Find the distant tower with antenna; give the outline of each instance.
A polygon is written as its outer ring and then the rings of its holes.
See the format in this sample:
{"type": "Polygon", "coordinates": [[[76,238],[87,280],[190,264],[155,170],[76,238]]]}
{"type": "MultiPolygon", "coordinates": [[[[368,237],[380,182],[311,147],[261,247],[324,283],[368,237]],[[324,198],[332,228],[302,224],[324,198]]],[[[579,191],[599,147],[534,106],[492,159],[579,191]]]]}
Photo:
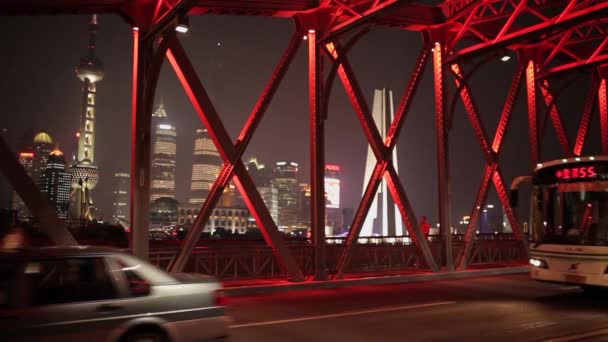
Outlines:
{"type": "Polygon", "coordinates": [[[76,69],[76,75],[83,83],[82,99],[80,117],[80,127],[78,141],[78,149],[76,161],[70,170],[72,180],[71,209],[71,218],[91,220],[95,217],[95,209],[89,192],[96,186],[99,178],[98,167],[94,164],[95,150],[95,135],[96,129],[95,125],[96,109],[96,84],[104,78],[104,70],[102,62],[98,59],[95,53],[97,29],[98,30],[97,15],[93,15],[89,24],[89,33],[88,54],[82,57],[76,69]]]}

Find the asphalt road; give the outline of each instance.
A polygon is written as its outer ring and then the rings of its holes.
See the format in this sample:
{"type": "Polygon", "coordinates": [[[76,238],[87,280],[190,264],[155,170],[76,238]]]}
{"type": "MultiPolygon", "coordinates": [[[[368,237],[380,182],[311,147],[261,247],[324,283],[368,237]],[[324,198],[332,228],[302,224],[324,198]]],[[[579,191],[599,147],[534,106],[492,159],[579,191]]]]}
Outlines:
{"type": "Polygon", "coordinates": [[[282,293],[228,298],[234,320],[231,341],[303,341],[346,341],[350,342],[367,341],[516,341],[608,341],[608,292],[596,294],[584,293],[576,287],[539,283],[528,279],[527,275],[509,275],[391,285],[362,286],[336,289],[299,291],[282,293]]]}

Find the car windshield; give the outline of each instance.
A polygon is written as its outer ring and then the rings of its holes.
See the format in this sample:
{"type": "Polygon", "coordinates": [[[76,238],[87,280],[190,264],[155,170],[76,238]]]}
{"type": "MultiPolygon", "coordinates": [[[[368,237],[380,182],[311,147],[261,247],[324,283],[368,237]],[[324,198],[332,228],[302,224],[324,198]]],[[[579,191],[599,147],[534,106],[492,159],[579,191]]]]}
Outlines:
{"type": "Polygon", "coordinates": [[[533,240],[539,243],[608,246],[608,182],[580,182],[578,183],[556,184],[535,187],[532,210],[533,234],[533,240]]]}

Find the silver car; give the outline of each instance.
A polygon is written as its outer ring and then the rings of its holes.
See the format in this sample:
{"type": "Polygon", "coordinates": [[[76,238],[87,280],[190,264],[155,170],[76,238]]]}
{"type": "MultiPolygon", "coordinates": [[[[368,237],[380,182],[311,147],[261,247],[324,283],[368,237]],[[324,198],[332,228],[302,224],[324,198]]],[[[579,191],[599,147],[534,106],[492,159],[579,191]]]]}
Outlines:
{"type": "Polygon", "coordinates": [[[51,247],[27,250],[9,251],[0,251],[0,328],[2,341],[122,341],[201,341],[222,339],[228,336],[229,319],[221,286],[214,278],[204,276],[183,274],[168,274],[141,260],[114,249],[95,247],[51,247]]]}

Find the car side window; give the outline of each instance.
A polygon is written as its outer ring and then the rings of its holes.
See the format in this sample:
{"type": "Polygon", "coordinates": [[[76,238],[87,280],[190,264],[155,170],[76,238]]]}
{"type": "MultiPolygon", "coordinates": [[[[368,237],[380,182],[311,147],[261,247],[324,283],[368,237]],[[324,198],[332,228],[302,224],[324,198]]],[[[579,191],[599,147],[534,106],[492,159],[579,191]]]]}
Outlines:
{"type": "Polygon", "coordinates": [[[80,302],[102,300],[116,298],[117,294],[113,283],[108,274],[103,258],[66,258],[64,259],[49,259],[29,262],[26,266],[25,272],[30,284],[31,294],[31,304],[36,305],[45,305],[80,302]]]}

